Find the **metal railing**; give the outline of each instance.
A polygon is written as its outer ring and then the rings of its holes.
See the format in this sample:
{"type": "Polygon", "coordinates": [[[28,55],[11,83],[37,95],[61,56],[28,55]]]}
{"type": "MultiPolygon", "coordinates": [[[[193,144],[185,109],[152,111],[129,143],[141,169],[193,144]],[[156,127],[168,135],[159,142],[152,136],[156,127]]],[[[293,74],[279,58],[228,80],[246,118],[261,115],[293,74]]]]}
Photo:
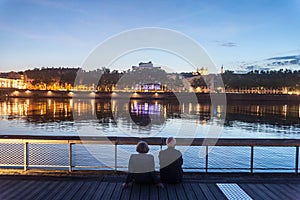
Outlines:
{"type": "MultiPolygon", "coordinates": [[[[60,168],[66,169],[71,172],[80,168],[110,168],[116,171],[122,168],[126,168],[126,166],[118,166],[118,146],[125,145],[135,145],[138,141],[143,140],[154,146],[160,146],[160,150],[165,144],[165,138],[145,138],[123,137],[88,137],[66,136],[33,136],[11,135],[2,135],[0,138],[0,157],[0,168],[21,168],[25,171],[29,169],[37,167],[57,169],[60,168]],[[75,165],[73,159],[75,155],[74,146],[84,144],[91,145],[113,145],[114,150],[114,166],[108,166],[104,165],[100,166],[91,166],[83,165],[79,166],[75,165]],[[65,154],[56,156],[57,161],[64,164],[42,164],[41,159],[47,159],[48,155],[47,154],[48,150],[40,150],[33,145],[61,145],[65,147],[59,150],[65,152],[65,154]],[[36,154],[40,152],[46,152],[46,155],[39,155],[35,157],[31,154],[36,154]]],[[[244,168],[250,173],[254,173],[258,168],[254,168],[255,148],[260,147],[289,147],[295,149],[293,162],[294,167],[291,169],[297,174],[299,170],[299,153],[300,139],[228,139],[206,138],[177,138],[177,146],[193,146],[205,148],[204,168],[189,168],[192,169],[202,169],[207,173],[214,169],[222,169],[209,166],[210,155],[209,148],[217,146],[218,147],[248,147],[250,150],[249,168],[244,168]]]]}

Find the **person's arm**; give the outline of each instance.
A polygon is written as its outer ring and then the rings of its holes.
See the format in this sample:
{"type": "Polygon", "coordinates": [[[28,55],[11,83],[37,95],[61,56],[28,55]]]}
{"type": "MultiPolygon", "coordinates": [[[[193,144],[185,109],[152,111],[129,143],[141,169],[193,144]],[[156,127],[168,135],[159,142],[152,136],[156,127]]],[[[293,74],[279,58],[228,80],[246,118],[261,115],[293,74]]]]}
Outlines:
{"type": "Polygon", "coordinates": [[[183,158],[181,153],[180,158],[180,164],[183,165],[183,158]]]}
{"type": "Polygon", "coordinates": [[[128,184],[129,183],[132,181],[133,177],[132,173],[133,171],[133,165],[132,167],[133,163],[132,165],[133,160],[131,155],[129,160],[128,167],[128,171],[126,179],[125,186],[122,187],[126,187],[128,184]]]}
{"type": "Polygon", "coordinates": [[[161,166],[162,165],[161,160],[161,151],[160,151],[158,156],[159,160],[159,165],[161,166]]]}
{"type": "Polygon", "coordinates": [[[134,171],[133,166],[133,161],[134,163],[133,156],[131,155],[129,160],[128,167],[128,173],[132,173],[134,171]]]}
{"type": "Polygon", "coordinates": [[[155,166],[154,157],[155,156],[151,155],[151,170],[152,168],[154,173],[155,170],[155,166]]]}

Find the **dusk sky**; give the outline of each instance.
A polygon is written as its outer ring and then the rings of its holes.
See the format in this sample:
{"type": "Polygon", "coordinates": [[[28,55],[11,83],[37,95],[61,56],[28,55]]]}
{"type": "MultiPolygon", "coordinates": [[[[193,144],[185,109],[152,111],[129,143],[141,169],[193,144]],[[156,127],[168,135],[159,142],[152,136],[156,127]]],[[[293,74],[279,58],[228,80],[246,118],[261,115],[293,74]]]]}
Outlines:
{"type": "MultiPolygon", "coordinates": [[[[0,0],[0,71],[15,71],[38,67],[76,67],[81,66],[85,59],[94,48],[102,42],[112,36],[127,30],[146,27],[155,27],[171,29],[183,33],[197,42],[205,49],[217,67],[224,65],[225,69],[237,70],[239,66],[273,57],[287,55],[300,55],[300,0],[239,0],[235,1],[211,0],[161,0],[143,1],[139,0],[133,1],[105,1],[23,0],[0,0]]],[[[129,58],[122,61],[124,65],[129,67],[141,61],[147,61],[152,60],[155,64],[163,61],[143,55],[146,57],[129,58]]]]}

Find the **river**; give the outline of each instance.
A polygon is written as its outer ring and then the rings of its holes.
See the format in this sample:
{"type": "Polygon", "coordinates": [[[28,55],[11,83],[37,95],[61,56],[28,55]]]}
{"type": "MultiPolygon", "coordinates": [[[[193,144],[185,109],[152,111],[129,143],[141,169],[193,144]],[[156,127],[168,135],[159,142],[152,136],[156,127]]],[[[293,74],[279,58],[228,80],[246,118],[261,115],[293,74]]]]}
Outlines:
{"type": "MultiPolygon", "coordinates": [[[[206,102],[181,104],[175,101],[157,100],[132,100],[128,101],[116,100],[107,101],[98,99],[77,99],[43,98],[39,99],[29,98],[10,98],[0,100],[0,135],[35,135],[94,136],[163,137],[173,136],[178,137],[251,138],[300,138],[300,103],[258,102],[253,101],[245,102],[229,102],[225,105],[212,105],[206,102]]],[[[271,168],[278,167],[293,167],[294,151],[289,148],[264,148],[256,147],[256,153],[262,152],[262,156],[257,156],[255,167],[267,167],[271,168]],[[280,158],[280,165],[273,166],[277,157],[280,158]],[[269,156],[269,161],[264,160],[269,156]]],[[[211,159],[209,164],[215,168],[227,166],[232,167],[230,163],[234,163],[234,167],[242,168],[249,163],[244,161],[249,159],[249,147],[216,147],[211,150],[211,154],[223,157],[227,159],[211,159]],[[230,158],[235,154],[243,155],[243,162],[236,157],[230,158]]],[[[204,164],[201,156],[197,156],[200,150],[195,147],[190,147],[188,151],[183,148],[185,162],[184,166],[188,168],[198,167],[199,163],[204,164]]],[[[78,153],[78,161],[87,158],[88,153],[82,148],[78,153]]],[[[130,152],[134,152],[134,148],[125,146],[130,152]]],[[[160,149],[152,148],[154,154],[160,149]]],[[[121,162],[126,162],[127,156],[121,162]]]]}

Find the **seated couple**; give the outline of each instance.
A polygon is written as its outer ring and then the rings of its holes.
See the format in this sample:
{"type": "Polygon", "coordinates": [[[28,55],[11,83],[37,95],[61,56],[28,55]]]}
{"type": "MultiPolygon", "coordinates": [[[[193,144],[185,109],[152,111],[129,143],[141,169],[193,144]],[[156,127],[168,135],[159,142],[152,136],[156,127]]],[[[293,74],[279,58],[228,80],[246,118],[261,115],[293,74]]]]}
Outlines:
{"type": "Polygon", "coordinates": [[[142,183],[155,184],[158,186],[163,187],[162,183],[171,183],[173,184],[182,182],[182,177],[183,173],[182,168],[183,161],[181,152],[175,149],[176,141],[173,137],[169,137],[166,141],[168,148],[159,152],[160,176],[160,180],[155,173],[155,169],[154,158],[152,154],[148,154],[149,150],[148,144],[146,142],[142,141],[137,144],[136,150],[139,154],[132,154],[130,157],[128,167],[128,172],[127,176],[126,181],[123,185],[123,187],[127,187],[129,183],[133,182],[138,183],[142,183]]]}

